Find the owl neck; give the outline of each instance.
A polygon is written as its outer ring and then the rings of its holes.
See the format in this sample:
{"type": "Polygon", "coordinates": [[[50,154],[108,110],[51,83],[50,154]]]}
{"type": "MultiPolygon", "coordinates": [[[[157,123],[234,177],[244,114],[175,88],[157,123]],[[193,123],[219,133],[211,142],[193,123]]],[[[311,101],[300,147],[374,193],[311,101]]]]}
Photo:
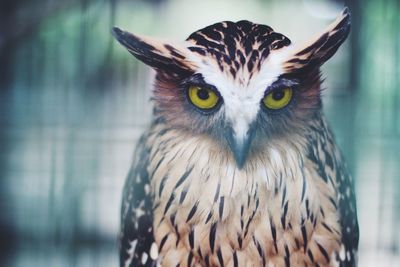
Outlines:
{"type": "Polygon", "coordinates": [[[149,171],[152,178],[152,188],[156,197],[156,205],[162,205],[166,209],[165,214],[175,210],[174,203],[178,206],[186,205],[191,206],[196,202],[199,210],[208,210],[203,216],[205,220],[210,213],[214,215],[222,213],[219,219],[223,220],[225,216],[229,216],[230,212],[219,212],[221,201],[225,204],[232,200],[245,204],[249,198],[254,198],[254,206],[256,197],[264,201],[278,195],[288,195],[295,191],[297,197],[302,198],[306,197],[296,193],[303,185],[305,167],[308,162],[309,146],[319,140],[328,138],[326,124],[323,116],[319,114],[309,123],[303,136],[299,135],[290,139],[276,140],[272,143],[265,146],[257,154],[252,156],[242,169],[237,168],[234,159],[226,149],[215,144],[211,139],[201,135],[193,136],[186,132],[169,128],[163,122],[153,124],[148,140],[149,147],[157,148],[150,151],[150,160],[149,171]],[[166,203],[170,203],[167,208],[166,203]]]}

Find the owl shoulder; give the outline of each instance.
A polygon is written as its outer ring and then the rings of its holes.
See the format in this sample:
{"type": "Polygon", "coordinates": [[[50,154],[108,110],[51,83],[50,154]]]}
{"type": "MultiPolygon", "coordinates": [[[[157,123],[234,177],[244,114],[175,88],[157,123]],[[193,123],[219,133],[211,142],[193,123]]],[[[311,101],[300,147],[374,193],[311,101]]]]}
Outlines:
{"type": "Polygon", "coordinates": [[[149,157],[149,149],[147,145],[147,134],[144,134],[139,140],[135,152],[133,163],[124,185],[121,210],[120,243],[119,251],[120,261],[120,266],[155,266],[155,262],[152,258],[150,253],[154,242],[153,231],[152,197],[150,187],[150,179],[148,171],[149,157]]]}

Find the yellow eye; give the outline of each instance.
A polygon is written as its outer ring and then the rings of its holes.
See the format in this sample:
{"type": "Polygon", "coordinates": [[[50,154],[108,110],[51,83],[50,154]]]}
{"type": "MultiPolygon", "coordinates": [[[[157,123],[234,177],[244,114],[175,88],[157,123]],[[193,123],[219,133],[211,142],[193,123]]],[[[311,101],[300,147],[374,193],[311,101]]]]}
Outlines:
{"type": "Polygon", "coordinates": [[[188,92],[189,98],[192,103],[197,107],[201,109],[211,109],[217,105],[219,98],[219,96],[213,91],[207,88],[205,88],[197,86],[190,86],[188,92]]]}
{"type": "Polygon", "coordinates": [[[286,87],[286,88],[274,90],[264,97],[263,102],[266,107],[270,109],[274,109],[274,110],[283,108],[284,107],[289,104],[290,101],[293,93],[291,88],[290,87],[286,87]]]}

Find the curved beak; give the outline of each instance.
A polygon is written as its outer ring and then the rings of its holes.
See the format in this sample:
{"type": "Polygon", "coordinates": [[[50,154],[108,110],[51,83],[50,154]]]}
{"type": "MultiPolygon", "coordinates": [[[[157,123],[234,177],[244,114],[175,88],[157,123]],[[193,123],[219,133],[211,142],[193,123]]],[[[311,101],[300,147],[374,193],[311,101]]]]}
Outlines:
{"type": "Polygon", "coordinates": [[[247,159],[253,137],[253,133],[254,131],[250,128],[244,136],[236,136],[235,133],[231,127],[226,128],[226,138],[229,146],[234,156],[237,165],[239,169],[242,169],[247,159]]]}

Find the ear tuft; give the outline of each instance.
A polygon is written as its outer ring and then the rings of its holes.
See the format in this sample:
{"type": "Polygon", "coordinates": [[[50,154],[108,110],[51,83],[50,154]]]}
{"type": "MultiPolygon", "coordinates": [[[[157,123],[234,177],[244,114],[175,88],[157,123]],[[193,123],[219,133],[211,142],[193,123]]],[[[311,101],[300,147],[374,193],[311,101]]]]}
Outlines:
{"type": "Polygon", "coordinates": [[[350,31],[351,21],[350,10],[346,7],[338,18],[332,23],[320,34],[310,42],[294,50],[294,55],[285,63],[284,67],[287,72],[295,71],[301,69],[312,69],[320,66],[333,56],[341,45],[346,39],[350,31]]]}
{"type": "Polygon", "coordinates": [[[112,33],[115,38],[118,39],[120,35],[123,35],[123,31],[119,28],[117,27],[113,27],[112,29],[112,33]]]}
{"type": "Polygon", "coordinates": [[[191,75],[194,71],[195,66],[187,60],[186,55],[188,52],[187,48],[174,45],[155,39],[147,37],[135,35],[126,31],[124,31],[117,27],[112,27],[112,35],[133,55],[144,63],[157,70],[164,73],[181,76],[186,76],[191,75]]]}

